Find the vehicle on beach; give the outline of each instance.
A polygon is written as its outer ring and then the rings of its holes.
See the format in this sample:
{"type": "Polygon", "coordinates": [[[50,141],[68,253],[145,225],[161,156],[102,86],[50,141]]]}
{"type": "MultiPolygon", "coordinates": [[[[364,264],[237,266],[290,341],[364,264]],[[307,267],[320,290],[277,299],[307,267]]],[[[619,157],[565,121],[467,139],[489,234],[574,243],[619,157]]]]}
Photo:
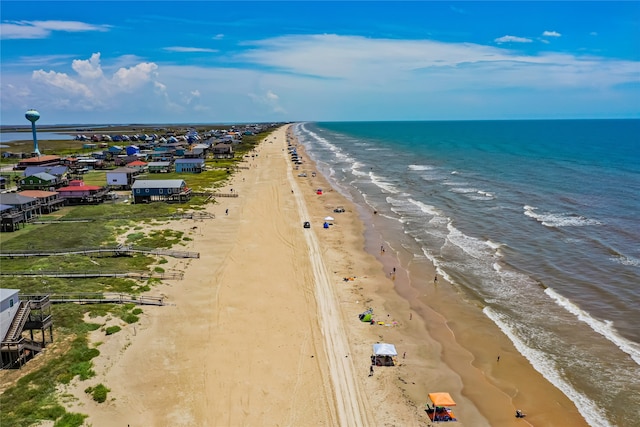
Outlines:
{"type": "Polygon", "coordinates": [[[341,213],[345,212],[345,209],[341,206],[336,207],[333,211],[333,212],[337,213],[341,213]]]}
{"type": "Polygon", "coordinates": [[[310,222],[306,221],[303,223],[303,227],[306,228],[310,228],[311,226],[310,222]]]}
{"type": "Polygon", "coordinates": [[[303,173],[298,174],[298,177],[307,177],[307,174],[303,172],[303,173]]]}

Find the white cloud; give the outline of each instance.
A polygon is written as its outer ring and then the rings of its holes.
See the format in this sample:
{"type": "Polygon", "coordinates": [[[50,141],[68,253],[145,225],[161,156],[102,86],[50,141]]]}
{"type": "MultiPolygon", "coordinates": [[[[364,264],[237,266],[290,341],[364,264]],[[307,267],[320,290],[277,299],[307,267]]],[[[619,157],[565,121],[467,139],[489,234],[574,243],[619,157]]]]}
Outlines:
{"type": "Polygon", "coordinates": [[[52,20],[48,21],[13,21],[0,24],[0,39],[40,39],[49,37],[54,31],[69,32],[88,32],[97,31],[102,32],[109,31],[110,26],[104,25],[98,25],[90,24],[78,21],[65,21],[52,20]]]}
{"type": "Polygon", "coordinates": [[[100,63],[100,53],[94,53],[89,60],[73,60],[72,65],[72,69],[78,74],[80,78],[93,79],[97,79],[103,77],[103,74],[100,63]]]}
{"type": "Polygon", "coordinates": [[[260,94],[250,93],[248,94],[249,98],[254,102],[262,106],[266,106],[271,112],[281,114],[287,112],[279,105],[279,96],[270,90],[267,90],[266,93],[259,95],[260,94]]]}
{"type": "Polygon", "coordinates": [[[132,91],[151,81],[154,76],[154,72],[159,68],[155,63],[146,62],[135,65],[137,66],[126,68],[120,68],[114,75],[112,80],[118,88],[124,91],[132,91]]]}
{"type": "Polygon", "coordinates": [[[194,52],[207,52],[214,53],[219,51],[215,49],[206,48],[188,47],[174,46],[172,47],[165,47],[164,50],[174,52],[185,52],[189,53],[194,52]]]}
{"type": "Polygon", "coordinates": [[[499,38],[496,38],[494,41],[499,44],[506,43],[531,43],[532,41],[531,39],[527,38],[520,37],[516,36],[506,35],[499,38]]]}
{"type": "Polygon", "coordinates": [[[35,70],[32,75],[32,79],[37,82],[42,83],[51,87],[58,89],[68,97],[81,97],[86,99],[90,99],[94,98],[94,92],[86,85],[74,79],[65,73],[60,73],[53,71],[46,72],[43,70],[35,70]]]}
{"type": "Polygon", "coordinates": [[[561,37],[561,34],[555,31],[544,31],[542,35],[542,36],[547,37],[561,37]]]}
{"type": "Polygon", "coordinates": [[[155,63],[142,62],[130,67],[122,67],[109,76],[105,75],[101,63],[101,53],[95,53],[87,60],[77,59],[73,61],[71,67],[75,73],[71,75],[62,72],[39,70],[33,71],[30,84],[26,81],[25,86],[29,87],[29,98],[39,97],[37,104],[54,105],[58,108],[75,109],[86,111],[101,110],[116,108],[121,105],[120,99],[121,95],[135,93],[142,96],[153,95],[154,86],[147,85],[157,77],[155,73],[158,67],[155,63]]]}
{"type": "Polygon", "coordinates": [[[52,71],[37,70],[29,81],[20,74],[3,74],[0,103],[4,115],[9,108],[21,114],[25,108],[37,108],[43,113],[53,110],[68,122],[80,122],[76,115],[80,111],[99,111],[100,122],[146,121],[151,122],[211,122],[297,120],[402,119],[479,117],[484,114],[511,114],[516,110],[525,117],[531,103],[557,99],[562,106],[548,111],[549,116],[556,111],[620,111],[631,108],[633,91],[620,91],[619,87],[639,87],[638,62],[554,53],[527,55],[515,49],[467,43],[445,43],[428,40],[394,40],[324,34],[277,37],[248,43],[244,52],[225,58],[225,67],[154,63],[128,54],[105,61],[98,52],[87,59],[76,59],[69,74],[59,72],[67,68],[57,67],[52,71]],[[572,103],[578,93],[587,93],[601,101],[572,103]]]}

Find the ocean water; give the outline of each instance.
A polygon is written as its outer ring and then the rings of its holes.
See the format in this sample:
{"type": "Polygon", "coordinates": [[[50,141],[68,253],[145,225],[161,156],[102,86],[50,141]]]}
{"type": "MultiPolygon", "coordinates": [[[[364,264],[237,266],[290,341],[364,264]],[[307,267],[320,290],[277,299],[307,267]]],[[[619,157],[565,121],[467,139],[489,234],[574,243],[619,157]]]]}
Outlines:
{"type": "Polygon", "coordinates": [[[640,120],[541,120],[537,121],[368,122],[302,123],[295,126],[296,136],[333,186],[355,203],[395,223],[402,236],[388,236],[389,241],[409,240],[414,259],[427,258],[467,298],[477,303],[539,372],[571,399],[591,426],[640,426],[640,120]]]}

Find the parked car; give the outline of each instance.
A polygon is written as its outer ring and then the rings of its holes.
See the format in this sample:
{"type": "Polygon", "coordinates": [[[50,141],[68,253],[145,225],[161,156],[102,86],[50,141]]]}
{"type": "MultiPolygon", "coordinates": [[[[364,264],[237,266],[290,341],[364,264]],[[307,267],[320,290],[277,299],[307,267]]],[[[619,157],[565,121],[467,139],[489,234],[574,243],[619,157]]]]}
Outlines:
{"type": "Polygon", "coordinates": [[[298,177],[307,177],[307,174],[305,173],[302,173],[298,174],[298,177]]]}
{"type": "Polygon", "coordinates": [[[337,207],[333,210],[335,213],[341,213],[345,212],[345,209],[341,206],[339,206],[337,207]]]}
{"type": "Polygon", "coordinates": [[[303,227],[306,228],[310,228],[311,226],[310,222],[306,221],[303,223],[303,227]]]}

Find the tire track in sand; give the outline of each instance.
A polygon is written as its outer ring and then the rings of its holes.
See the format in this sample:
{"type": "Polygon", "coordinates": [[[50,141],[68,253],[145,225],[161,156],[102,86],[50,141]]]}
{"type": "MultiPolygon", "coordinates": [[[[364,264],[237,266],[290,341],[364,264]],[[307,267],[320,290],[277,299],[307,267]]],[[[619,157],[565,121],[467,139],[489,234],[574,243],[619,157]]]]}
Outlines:
{"type": "MultiPolygon", "coordinates": [[[[342,325],[342,317],[337,297],[334,292],[328,271],[324,262],[317,238],[313,229],[305,229],[305,237],[309,250],[310,261],[313,271],[320,324],[325,344],[325,349],[329,366],[329,370],[334,391],[339,424],[343,426],[355,427],[373,425],[369,418],[371,413],[366,395],[357,382],[348,344],[345,331],[342,325]]],[[[294,192],[300,218],[304,220],[309,217],[305,201],[293,176],[291,168],[287,172],[290,185],[294,192]]]]}

